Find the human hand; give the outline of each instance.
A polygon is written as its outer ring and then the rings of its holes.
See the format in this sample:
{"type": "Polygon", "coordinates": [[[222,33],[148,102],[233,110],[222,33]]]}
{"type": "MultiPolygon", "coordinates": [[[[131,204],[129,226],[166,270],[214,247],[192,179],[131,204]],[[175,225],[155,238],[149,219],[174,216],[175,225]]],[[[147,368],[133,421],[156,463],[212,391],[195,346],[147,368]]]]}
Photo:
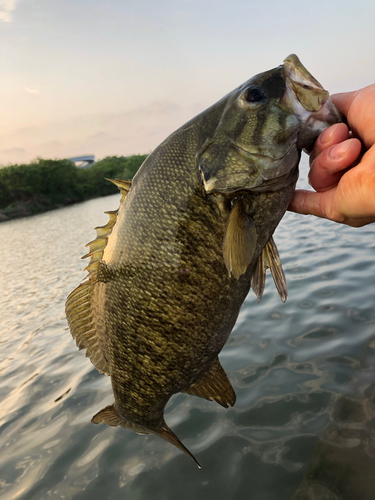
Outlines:
{"type": "Polygon", "coordinates": [[[324,131],[317,139],[310,157],[309,184],[317,191],[296,190],[294,197],[288,209],[304,215],[311,214],[355,227],[359,227],[375,221],[375,83],[360,90],[331,96],[333,102],[347,118],[350,129],[343,123],[335,124],[324,131]]]}

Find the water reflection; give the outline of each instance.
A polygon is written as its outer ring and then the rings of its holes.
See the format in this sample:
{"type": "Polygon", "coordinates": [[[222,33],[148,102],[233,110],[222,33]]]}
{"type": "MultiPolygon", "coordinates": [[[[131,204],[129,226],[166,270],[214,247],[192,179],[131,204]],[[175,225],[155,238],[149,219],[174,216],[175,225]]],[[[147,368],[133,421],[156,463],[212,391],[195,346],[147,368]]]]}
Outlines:
{"type": "Polygon", "coordinates": [[[79,256],[84,254],[84,245],[94,237],[93,227],[105,224],[107,219],[103,212],[118,207],[118,195],[26,219],[0,224],[0,327],[0,498],[40,500],[51,498],[87,499],[180,500],[195,498],[245,500],[375,499],[374,475],[375,445],[375,320],[373,287],[375,242],[374,225],[358,230],[288,214],[275,236],[280,252],[289,285],[289,297],[285,306],[281,302],[269,277],[261,304],[252,294],[246,299],[235,328],[221,356],[221,361],[237,393],[236,407],[227,410],[214,403],[181,394],[174,396],[167,407],[166,420],[203,465],[201,472],[178,450],[154,436],[140,436],[124,430],[91,425],[90,420],[94,414],[113,400],[109,378],[100,375],[77,349],[69,334],[64,314],[65,298],[83,276],[79,256]]]}

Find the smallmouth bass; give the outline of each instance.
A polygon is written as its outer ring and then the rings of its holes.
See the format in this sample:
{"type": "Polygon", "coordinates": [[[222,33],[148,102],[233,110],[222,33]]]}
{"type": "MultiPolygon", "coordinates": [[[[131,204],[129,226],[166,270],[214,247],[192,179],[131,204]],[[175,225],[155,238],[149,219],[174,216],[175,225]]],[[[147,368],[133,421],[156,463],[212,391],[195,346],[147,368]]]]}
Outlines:
{"type": "Polygon", "coordinates": [[[240,308],[251,286],[260,300],[264,290],[266,270],[269,266],[282,301],[286,301],[287,287],[278,252],[272,236],[292,198],[298,175],[298,165],[302,149],[310,150],[317,136],[327,127],[343,119],[330,99],[329,95],[304,67],[295,55],[291,55],[279,67],[253,77],[173,133],[145,160],[132,182],[118,179],[113,180],[122,193],[119,210],[109,213],[110,219],[106,226],[96,228],[97,238],[89,244],[88,276],[67,298],[66,313],[73,338],[99,371],[110,376],[115,401],[93,417],[92,422],[131,429],[139,433],[153,433],[167,440],[196,460],[164,421],[164,407],[172,395],[181,392],[215,401],[227,408],[235,403],[235,393],[217,357],[235,324],[240,308]]]}

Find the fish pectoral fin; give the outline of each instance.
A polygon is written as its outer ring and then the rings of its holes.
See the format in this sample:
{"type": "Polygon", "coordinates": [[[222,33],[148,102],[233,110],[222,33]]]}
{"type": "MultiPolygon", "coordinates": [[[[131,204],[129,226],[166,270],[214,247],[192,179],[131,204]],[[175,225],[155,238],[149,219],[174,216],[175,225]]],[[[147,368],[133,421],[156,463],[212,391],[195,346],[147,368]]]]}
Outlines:
{"type": "Polygon", "coordinates": [[[234,278],[239,279],[241,275],[245,273],[249,264],[254,254],[257,240],[257,234],[255,226],[251,218],[245,214],[241,200],[236,200],[233,205],[228,221],[225,233],[223,247],[223,255],[225,264],[228,271],[234,278]]]}
{"type": "Polygon", "coordinates": [[[204,375],[201,379],[194,383],[187,389],[184,391],[188,394],[201,397],[211,401],[214,400],[222,406],[226,408],[230,406],[234,406],[236,399],[236,395],[232,386],[225,372],[220,363],[218,357],[209,372],[204,375]]]}
{"type": "Polygon", "coordinates": [[[258,299],[258,303],[263,295],[265,285],[266,275],[266,269],[270,268],[276,288],[280,296],[281,300],[285,303],[287,296],[287,285],[285,276],[279,254],[275,243],[272,236],[271,236],[258,259],[256,266],[254,270],[251,282],[251,286],[258,299]]]}
{"type": "Polygon", "coordinates": [[[154,429],[150,429],[144,426],[130,422],[120,416],[116,409],[114,404],[112,404],[107,406],[100,411],[92,418],[91,422],[95,424],[103,423],[106,425],[115,427],[118,426],[137,432],[139,434],[154,434],[162,438],[172,444],[192,458],[200,469],[202,467],[191,453],[167,425],[164,421],[154,429]]]}

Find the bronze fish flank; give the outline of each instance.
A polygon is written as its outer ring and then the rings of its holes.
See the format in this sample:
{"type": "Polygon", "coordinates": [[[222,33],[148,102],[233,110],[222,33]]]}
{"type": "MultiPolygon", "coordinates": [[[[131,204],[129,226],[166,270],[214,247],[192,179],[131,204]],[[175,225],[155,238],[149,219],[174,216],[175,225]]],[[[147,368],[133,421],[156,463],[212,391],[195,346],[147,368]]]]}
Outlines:
{"type": "Polygon", "coordinates": [[[295,55],[291,55],[279,67],[253,77],[173,133],[146,160],[132,181],[114,180],[122,194],[119,211],[109,212],[110,219],[107,226],[96,228],[97,238],[89,244],[88,277],[67,297],[66,312],[72,335],[99,371],[110,376],[115,401],[93,417],[92,422],[123,427],[141,433],[153,433],[167,440],[196,460],[164,422],[164,407],[172,395],[181,392],[216,401],[226,408],[235,404],[235,393],[217,357],[235,324],[241,306],[251,286],[260,300],[264,287],[266,267],[270,268],[282,301],[286,300],[286,284],[279,257],[272,235],[289,204],[295,187],[301,150],[310,149],[319,132],[342,119],[327,93],[303,66],[295,55]]]}

